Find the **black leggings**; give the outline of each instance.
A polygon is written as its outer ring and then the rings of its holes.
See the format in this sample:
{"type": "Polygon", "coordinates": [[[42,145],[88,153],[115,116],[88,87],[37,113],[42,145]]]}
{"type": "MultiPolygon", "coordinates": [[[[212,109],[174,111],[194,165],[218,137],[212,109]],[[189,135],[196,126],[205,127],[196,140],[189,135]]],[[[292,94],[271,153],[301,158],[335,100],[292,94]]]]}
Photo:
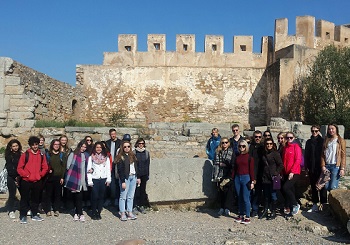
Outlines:
{"type": "Polygon", "coordinates": [[[81,192],[71,192],[72,197],[74,205],[75,210],[75,214],[82,215],[83,215],[83,210],[82,206],[83,200],[83,191],[79,191],[81,192]]]}
{"type": "Polygon", "coordinates": [[[285,175],[283,179],[284,180],[283,182],[282,191],[285,201],[285,207],[289,207],[290,209],[294,208],[292,207],[298,204],[298,203],[296,199],[295,192],[295,185],[298,180],[300,176],[299,174],[294,174],[292,179],[290,180],[288,179],[288,175],[285,175]]]}
{"type": "Polygon", "coordinates": [[[15,206],[14,206],[16,199],[17,201],[16,195],[17,187],[15,181],[15,177],[12,177],[8,175],[7,178],[8,195],[9,195],[7,204],[8,212],[15,212],[15,206]]]}

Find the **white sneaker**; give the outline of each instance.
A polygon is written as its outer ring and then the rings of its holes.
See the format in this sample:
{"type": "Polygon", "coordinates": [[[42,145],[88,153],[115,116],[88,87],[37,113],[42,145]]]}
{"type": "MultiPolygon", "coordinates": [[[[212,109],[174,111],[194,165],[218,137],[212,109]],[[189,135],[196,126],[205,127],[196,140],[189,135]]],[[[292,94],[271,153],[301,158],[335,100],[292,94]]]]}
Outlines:
{"type": "Polygon", "coordinates": [[[74,221],[79,221],[79,217],[78,214],[75,214],[73,218],[74,221]]]}
{"type": "Polygon", "coordinates": [[[225,209],[225,215],[228,216],[230,215],[230,210],[229,209],[225,209]]]}
{"type": "Polygon", "coordinates": [[[311,213],[309,212],[318,212],[319,210],[319,206],[317,204],[313,204],[312,208],[307,211],[307,212],[311,213]]]}
{"type": "Polygon", "coordinates": [[[9,215],[10,219],[15,219],[16,217],[15,216],[15,212],[11,211],[8,215],[9,215]]]}
{"type": "Polygon", "coordinates": [[[27,216],[32,216],[32,213],[30,209],[27,213],[27,216]]]}
{"type": "Polygon", "coordinates": [[[223,215],[224,211],[223,207],[222,209],[221,207],[218,213],[218,215],[223,215]]]}

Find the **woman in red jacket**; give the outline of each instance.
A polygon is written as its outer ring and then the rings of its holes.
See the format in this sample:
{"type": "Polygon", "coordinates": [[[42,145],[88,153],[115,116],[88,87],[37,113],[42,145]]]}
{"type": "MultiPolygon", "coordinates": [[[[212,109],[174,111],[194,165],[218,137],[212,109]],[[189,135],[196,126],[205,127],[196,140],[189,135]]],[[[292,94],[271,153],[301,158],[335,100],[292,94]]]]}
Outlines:
{"type": "Polygon", "coordinates": [[[288,216],[296,215],[300,211],[300,206],[297,201],[295,195],[295,185],[299,178],[301,170],[302,155],[302,151],[300,146],[295,140],[295,136],[293,132],[286,132],[286,143],[284,148],[282,157],[283,161],[284,168],[283,173],[283,184],[282,189],[285,200],[285,206],[288,211],[289,208],[289,212],[287,211],[288,216]]]}

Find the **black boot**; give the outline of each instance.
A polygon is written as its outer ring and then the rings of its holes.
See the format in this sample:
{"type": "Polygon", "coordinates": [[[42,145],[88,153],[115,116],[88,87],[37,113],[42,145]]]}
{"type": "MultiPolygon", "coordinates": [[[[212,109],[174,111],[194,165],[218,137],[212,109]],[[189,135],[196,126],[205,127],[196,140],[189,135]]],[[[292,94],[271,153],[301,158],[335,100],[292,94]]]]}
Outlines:
{"type": "Polygon", "coordinates": [[[269,205],[268,200],[265,200],[264,209],[260,215],[259,215],[258,219],[264,219],[262,218],[267,217],[268,213],[268,209],[269,205]]]}
{"type": "Polygon", "coordinates": [[[267,219],[270,220],[272,220],[276,218],[276,212],[277,202],[275,201],[273,201],[271,207],[271,213],[268,217],[267,219]]]}

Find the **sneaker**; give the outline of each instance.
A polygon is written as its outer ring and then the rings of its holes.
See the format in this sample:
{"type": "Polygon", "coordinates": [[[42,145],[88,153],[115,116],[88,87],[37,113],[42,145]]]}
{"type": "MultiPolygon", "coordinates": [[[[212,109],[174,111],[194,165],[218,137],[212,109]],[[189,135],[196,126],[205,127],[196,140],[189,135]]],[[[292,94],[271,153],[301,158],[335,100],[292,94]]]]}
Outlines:
{"type": "Polygon", "coordinates": [[[27,216],[32,216],[32,213],[30,209],[27,213],[27,216]]]}
{"type": "Polygon", "coordinates": [[[131,212],[130,213],[129,211],[128,216],[127,218],[131,220],[133,220],[137,219],[137,216],[135,215],[131,212]]]}
{"type": "Polygon", "coordinates": [[[139,212],[136,206],[135,208],[133,208],[132,212],[137,215],[139,214],[139,212]]]}
{"type": "Polygon", "coordinates": [[[46,216],[49,216],[47,217],[52,216],[52,212],[50,211],[46,213],[46,216]]]}
{"type": "Polygon", "coordinates": [[[85,222],[85,218],[84,215],[80,215],[79,220],[81,222],[85,222]]]}
{"type": "Polygon", "coordinates": [[[258,217],[258,212],[256,211],[252,211],[251,216],[251,217],[255,217],[253,218],[258,217]]]}
{"type": "Polygon", "coordinates": [[[38,215],[36,215],[31,218],[33,221],[41,221],[45,220],[38,215]]]}
{"type": "Polygon", "coordinates": [[[28,217],[24,216],[20,219],[20,224],[27,224],[27,218],[28,217]]]}
{"type": "Polygon", "coordinates": [[[283,212],[285,213],[283,214],[289,214],[290,212],[290,208],[284,208],[283,212]]]}
{"type": "Polygon", "coordinates": [[[229,209],[225,209],[225,214],[226,216],[230,216],[230,210],[229,209]]]}
{"type": "Polygon", "coordinates": [[[218,210],[218,215],[223,215],[224,211],[223,207],[222,209],[221,207],[219,211],[218,210]]]}
{"type": "Polygon", "coordinates": [[[10,219],[15,219],[16,217],[15,216],[15,212],[11,211],[8,215],[9,215],[10,219]]]}
{"type": "Polygon", "coordinates": [[[138,207],[139,212],[143,214],[146,214],[146,211],[144,207],[143,206],[139,206],[141,207],[138,207]]]}
{"type": "Polygon", "coordinates": [[[120,220],[123,221],[127,221],[128,219],[124,211],[122,214],[121,212],[121,215],[120,220]]]}
{"type": "Polygon", "coordinates": [[[79,217],[78,214],[75,214],[73,218],[74,221],[79,221],[79,217]]]}
{"type": "Polygon", "coordinates": [[[59,215],[59,211],[55,211],[54,214],[55,217],[58,217],[59,215]]]}
{"type": "Polygon", "coordinates": [[[313,204],[312,208],[307,211],[307,212],[311,213],[309,212],[318,212],[319,210],[319,206],[317,204],[313,204]]]}
{"type": "Polygon", "coordinates": [[[294,206],[293,205],[292,215],[297,215],[300,209],[300,205],[298,204],[294,206]]]}
{"type": "Polygon", "coordinates": [[[250,222],[250,218],[246,218],[242,219],[241,223],[244,224],[250,224],[251,220],[250,222]]]}
{"type": "Polygon", "coordinates": [[[241,223],[243,219],[243,217],[241,216],[236,216],[238,217],[234,217],[234,221],[238,223],[241,223]]]}

